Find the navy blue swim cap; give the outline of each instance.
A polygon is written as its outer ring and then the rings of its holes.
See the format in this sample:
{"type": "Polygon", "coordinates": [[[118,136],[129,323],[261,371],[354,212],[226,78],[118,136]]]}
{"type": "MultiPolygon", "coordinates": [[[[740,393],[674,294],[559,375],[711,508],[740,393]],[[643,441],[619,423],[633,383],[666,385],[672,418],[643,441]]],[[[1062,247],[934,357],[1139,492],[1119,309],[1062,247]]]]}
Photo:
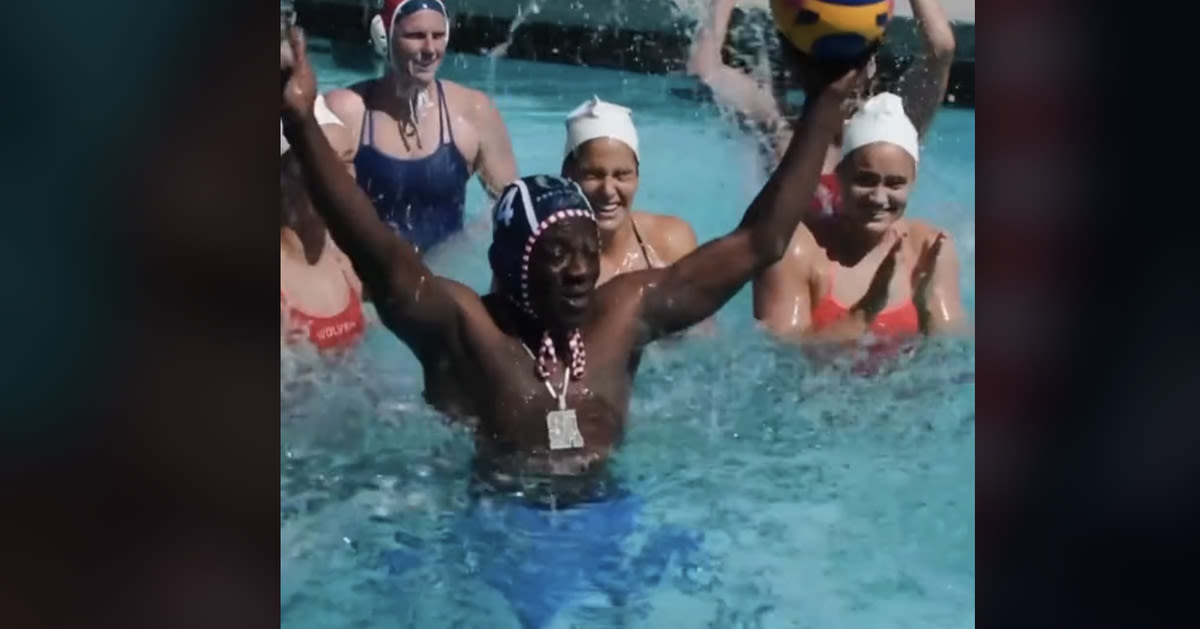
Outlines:
{"type": "Polygon", "coordinates": [[[421,10],[433,10],[445,16],[447,13],[444,3],[440,0],[404,0],[397,5],[395,9],[396,12],[391,22],[394,29],[395,22],[421,10]]]}
{"type": "Polygon", "coordinates": [[[569,179],[550,175],[534,175],[520,178],[506,186],[493,208],[493,241],[488,252],[489,261],[501,292],[529,315],[537,318],[530,304],[528,280],[530,256],[539,236],[552,225],[566,218],[579,217],[595,222],[594,212],[587,198],[577,184],[569,179]]]}

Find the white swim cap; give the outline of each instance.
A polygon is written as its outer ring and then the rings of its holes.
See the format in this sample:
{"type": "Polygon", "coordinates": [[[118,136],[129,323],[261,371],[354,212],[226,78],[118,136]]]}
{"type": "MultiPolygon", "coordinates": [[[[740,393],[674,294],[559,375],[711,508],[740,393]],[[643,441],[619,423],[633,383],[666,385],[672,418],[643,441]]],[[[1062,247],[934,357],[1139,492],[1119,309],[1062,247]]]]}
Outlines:
{"type": "Polygon", "coordinates": [[[860,147],[877,142],[886,142],[898,146],[911,155],[915,162],[919,160],[919,147],[918,132],[904,110],[901,98],[895,94],[885,92],[868,99],[850,119],[846,124],[843,131],[842,153],[843,157],[860,147]]]}
{"type": "MultiPolygon", "coordinates": [[[[324,95],[318,94],[314,104],[314,111],[315,117],[319,125],[335,125],[344,126],[344,124],[328,107],[323,96],[324,95]]],[[[283,133],[283,124],[281,119],[280,124],[280,154],[281,156],[289,150],[290,145],[283,133]]]]}
{"type": "Polygon", "coordinates": [[[624,143],[632,149],[636,158],[640,161],[638,137],[632,118],[631,109],[611,103],[605,102],[595,96],[571,112],[566,119],[567,140],[564,157],[569,155],[583,143],[596,138],[611,138],[624,143]]]}

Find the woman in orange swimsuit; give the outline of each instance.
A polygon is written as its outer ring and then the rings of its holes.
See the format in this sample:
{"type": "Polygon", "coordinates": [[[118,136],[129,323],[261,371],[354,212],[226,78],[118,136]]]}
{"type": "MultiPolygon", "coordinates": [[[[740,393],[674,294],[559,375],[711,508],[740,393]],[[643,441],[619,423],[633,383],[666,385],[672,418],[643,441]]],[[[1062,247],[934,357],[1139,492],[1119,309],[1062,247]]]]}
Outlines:
{"type": "MultiPolygon", "coordinates": [[[[697,32],[685,69],[709,89],[718,105],[738,113],[743,124],[758,137],[767,172],[773,171],[788,144],[792,129],[789,121],[795,112],[787,97],[789,89],[795,87],[810,93],[805,83],[809,78],[800,73],[792,75],[785,68],[804,66],[797,60],[804,55],[773,34],[774,28],[766,11],[757,13],[764,24],[750,24],[756,12],[743,10],[749,30],[762,30],[766,35],[760,45],[746,47],[756,53],[764,48],[777,54],[768,56],[769,75],[757,72],[758,62],[742,64],[751,68],[728,66],[722,56],[737,0],[711,0],[709,17],[697,32]]],[[[949,19],[939,0],[908,0],[924,48],[896,81],[896,89],[919,133],[923,136],[931,124],[945,95],[956,44],[949,19]]],[[[803,220],[819,243],[828,247],[837,230],[832,217],[839,207],[842,191],[834,169],[841,159],[837,140],[829,151],[815,196],[803,220]]],[[[872,93],[879,90],[881,81],[873,80],[865,92],[872,93]]],[[[849,112],[860,103],[858,95],[845,104],[849,112]]]]}
{"type": "Polygon", "coordinates": [[[903,218],[917,173],[918,135],[898,96],[886,92],[867,100],[846,125],[841,146],[843,157],[835,169],[844,195],[838,237],[828,250],[822,248],[805,225],[798,227],[785,258],[765,271],[754,283],[754,314],[770,331],[787,338],[806,340],[858,341],[868,334],[888,345],[902,337],[962,331],[966,323],[959,292],[959,267],[953,243],[945,231],[920,221],[903,218]]]}
{"type": "Polygon", "coordinates": [[[361,302],[361,284],[345,256],[334,244],[323,222],[315,212],[302,182],[299,165],[289,151],[281,156],[281,326],[289,342],[306,341],[323,351],[352,347],[362,336],[366,323],[361,302]]]}

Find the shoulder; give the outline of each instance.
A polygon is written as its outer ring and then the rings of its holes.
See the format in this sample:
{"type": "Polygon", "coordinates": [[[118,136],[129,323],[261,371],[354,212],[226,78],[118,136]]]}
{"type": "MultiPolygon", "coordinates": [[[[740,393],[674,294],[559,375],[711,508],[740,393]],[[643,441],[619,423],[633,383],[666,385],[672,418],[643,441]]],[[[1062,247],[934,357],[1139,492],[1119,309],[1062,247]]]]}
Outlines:
{"type": "Polygon", "coordinates": [[[349,258],[327,234],[326,241],[326,245],[329,249],[335,261],[342,270],[344,275],[357,295],[361,296],[363,291],[361,279],[358,276],[349,258]]]}
{"type": "Polygon", "coordinates": [[[906,226],[912,243],[919,248],[923,248],[931,243],[941,234],[945,235],[944,242],[948,244],[951,239],[951,235],[949,231],[939,226],[920,220],[903,220],[906,226]]]}
{"type": "Polygon", "coordinates": [[[695,234],[688,222],[674,215],[635,210],[633,213],[634,219],[640,224],[644,224],[649,227],[658,231],[676,233],[683,232],[695,234]]]}
{"type": "Polygon", "coordinates": [[[759,279],[786,277],[810,276],[815,273],[820,273],[828,262],[824,249],[819,245],[811,230],[801,222],[795,230],[782,258],[767,268],[759,279]]]}
{"type": "Polygon", "coordinates": [[[447,80],[440,80],[447,99],[447,106],[473,118],[487,119],[485,117],[498,115],[497,109],[491,98],[484,92],[447,80]]]}
{"type": "Polygon", "coordinates": [[[495,325],[481,295],[468,286],[452,279],[443,276],[432,275],[430,284],[445,298],[452,304],[452,309],[461,327],[455,332],[467,331],[471,335],[493,330],[495,325]]]}
{"type": "Polygon", "coordinates": [[[366,108],[365,102],[361,94],[355,89],[359,86],[350,86],[352,87],[335,89],[323,94],[326,105],[345,125],[351,126],[361,118],[366,108]]]}
{"type": "Polygon", "coordinates": [[[810,256],[816,252],[823,250],[818,243],[813,233],[802,221],[797,227],[788,246],[785,258],[797,258],[810,256]]]}
{"type": "Polygon", "coordinates": [[[450,99],[470,103],[491,103],[491,99],[482,91],[468,87],[453,81],[442,79],[439,81],[445,94],[450,99]]]}
{"type": "Polygon", "coordinates": [[[466,285],[440,276],[437,281],[448,291],[456,305],[462,328],[461,332],[471,345],[478,347],[491,345],[504,340],[507,336],[502,329],[496,314],[500,308],[500,303],[504,298],[494,293],[482,295],[466,285]]]}
{"type": "Polygon", "coordinates": [[[642,306],[647,287],[656,283],[664,277],[671,267],[645,269],[624,273],[620,273],[595,289],[594,298],[596,305],[594,316],[598,321],[633,321],[637,319],[637,313],[642,306]]]}
{"type": "Polygon", "coordinates": [[[694,230],[688,222],[676,216],[639,211],[634,211],[633,217],[643,234],[657,252],[667,258],[664,262],[672,263],[686,255],[696,248],[698,244],[696,235],[694,230]]]}
{"type": "Polygon", "coordinates": [[[921,221],[905,221],[908,227],[911,244],[910,252],[917,260],[933,245],[941,234],[942,238],[938,251],[936,267],[948,270],[957,269],[959,262],[954,239],[950,231],[936,225],[921,221]]]}
{"type": "Polygon", "coordinates": [[[439,288],[452,298],[459,308],[469,310],[478,307],[482,307],[481,297],[471,288],[457,281],[441,276],[435,276],[434,280],[439,288]]]}

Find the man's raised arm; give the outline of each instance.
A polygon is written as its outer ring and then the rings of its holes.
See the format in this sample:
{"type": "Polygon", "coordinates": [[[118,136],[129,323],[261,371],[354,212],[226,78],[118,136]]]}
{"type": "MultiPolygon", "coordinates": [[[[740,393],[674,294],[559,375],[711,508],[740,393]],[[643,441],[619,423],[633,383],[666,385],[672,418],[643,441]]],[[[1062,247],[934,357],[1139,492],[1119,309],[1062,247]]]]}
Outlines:
{"type": "Polygon", "coordinates": [[[295,61],[284,86],[282,115],[285,135],[301,166],[306,187],[316,210],[326,223],[332,237],[348,258],[369,292],[384,323],[416,351],[416,345],[436,341],[440,333],[453,328],[457,309],[446,282],[436,277],[423,262],[417,250],[379,219],[370,200],[348,173],[312,115],[317,83],[307,59],[302,34],[292,28],[291,39],[295,61]]]}
{"type": "Polygon", "coordinates": [[[807,205],[815,193],[826,154],[835,134],[843,124],[842,103],[860,79],[861,71],[857,68],[847,72],[813,95],[796,126],[796,130],[778,167],[748,208],[740,224],[729,235],[710,241],[667,268],[627,275],[628,290],[641,292],[642,305],[643,341],[648,342],[687,328],[711,316],[758,273],[782,257],[807,205]]]}

